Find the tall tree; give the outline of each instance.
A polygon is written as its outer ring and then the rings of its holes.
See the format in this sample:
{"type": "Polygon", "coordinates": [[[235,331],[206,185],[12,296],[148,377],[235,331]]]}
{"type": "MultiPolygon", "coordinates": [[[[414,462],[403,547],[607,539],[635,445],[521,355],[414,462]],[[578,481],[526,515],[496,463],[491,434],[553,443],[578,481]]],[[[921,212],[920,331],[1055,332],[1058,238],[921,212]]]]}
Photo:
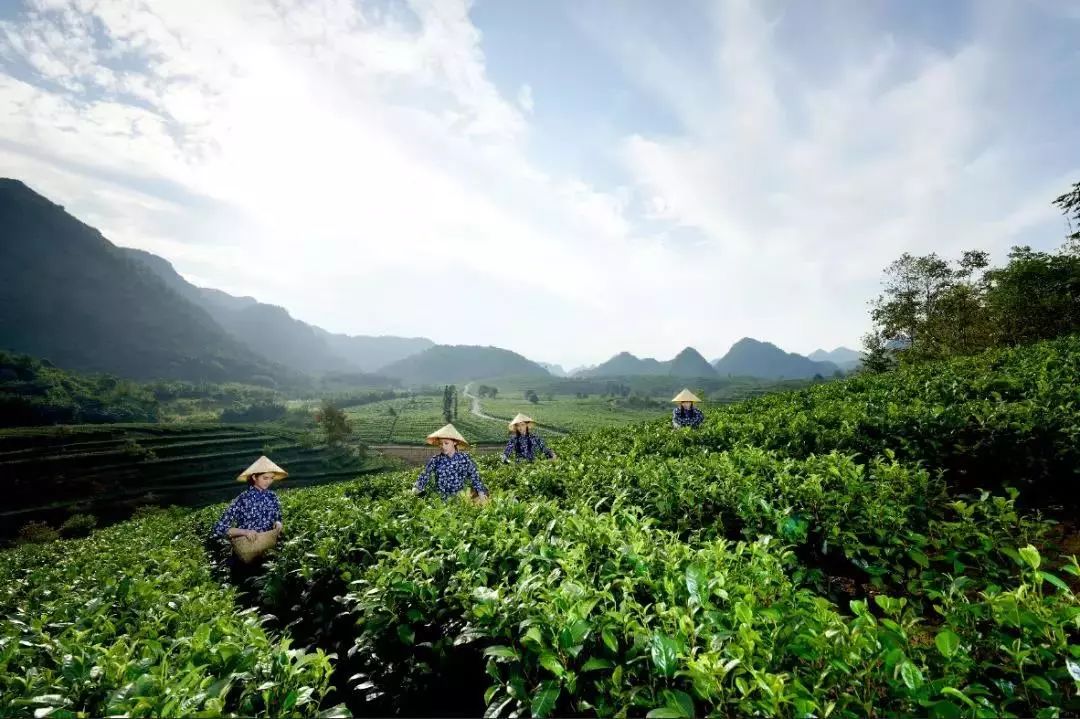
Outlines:
{"type": "Polygon", "coordinates": [[[325,433],[329,445],[339,445],[345,442],[352,436],[352,424],[345,413],[328,400],[324,400],[320,409],[316,416],[316,420],[325,433]]]}

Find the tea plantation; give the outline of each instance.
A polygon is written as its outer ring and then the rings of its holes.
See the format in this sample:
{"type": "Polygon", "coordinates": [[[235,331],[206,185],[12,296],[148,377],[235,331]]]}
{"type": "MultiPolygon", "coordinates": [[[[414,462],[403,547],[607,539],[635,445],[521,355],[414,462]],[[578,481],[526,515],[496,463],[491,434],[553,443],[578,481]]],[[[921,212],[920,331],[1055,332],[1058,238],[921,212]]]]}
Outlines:
{"type": "Polygon", "coordinates": [[[112,424],[47,427],[32,427],[0,430],[0,475],[3,479],[5,503],[0,511],[0,539],[10,536],[28,521],[45,521],[57,527],[73,514],[91,515],[102,523],[129,518],[136,507],[143,505],[170,505],[198,506],[229,499],[237,492],[236,473],[261,454],[272,454],[290,469],[290,480],[286,487],[296,488],[337,480],[382,468],[378,462],[365,462],[352,454],[305,441],[301,434],[269,425],[205,425],[112,424]]]}
{"type": "Polygon", "coordinates": [[[833,383],[713,410],[701,431],[672,431],[666,420],[554,440],[559,461],[506,467],[487,457],[479,463],[494,500],[486,506],[411,497],[412,473],[390,473],[283,494],[286,535],[252,594],[239,594],[211,564],[203,539],[222,507],[154,514],[94,533],[87,539],[18,548],[2,555],[0,578],[0,716],[407,714],[515,716],[903,716],[970,717],[1080,715],[1080,575],[1075,521],[1080,495],[1080,337],[833,383]]]}

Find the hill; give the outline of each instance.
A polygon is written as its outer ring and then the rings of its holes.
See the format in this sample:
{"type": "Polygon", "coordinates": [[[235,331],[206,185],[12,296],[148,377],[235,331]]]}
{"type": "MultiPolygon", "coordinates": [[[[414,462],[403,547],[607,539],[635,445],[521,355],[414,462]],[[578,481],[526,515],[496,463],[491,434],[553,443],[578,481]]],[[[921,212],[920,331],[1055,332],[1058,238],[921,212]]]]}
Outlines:
{"type": "Polygon", "coordinates": [[[810,360],[821,362],[831,362],[846,371],[854,369],[860,365],[862,360],[862,353],[845,347],[838,347],[830,352],[819,349],[807,356],[810,360]]]}
{"type": "Polygon", "coordinates": [[[1077,535],[1032,511],[1057,507],[1064,519],[1075,519],[1080,420],[1075,379],[1080,373],[1080,337],[875,375],[866,375],[708,411],[698,431],[673,431],[667,419],[595,434],[551,439],[558,461],[504,467],[495,456],[477,459],[492,500],[484,506],[414,496],[415,471],[280,493],[288,540],[276,548],[256,591],[242,596],[206,565],[206,536],[224,507],[156,514],[96,532],[88,539],[16,548],[0,560],[0,636],[7,661],[0,668],[0,715],[22,715],[27,705],[89,715],[194,713],[242,715],[473,716],[827,716],[1070,716],[1076,714],[1077,535]],[[116,645],[125,647],[89,692],[79,652],[116,645]],[[185,681],[144,681],[131,693],[132,677],[178,676],[185,681]],[[72,656],[72,671],[28,672],[27,667],[61,667],[72,656]]]}
{"type": "Polygon", "coordinates": [[[712,377],[716,375],[716,371],[699,352],[691,347],[687,347],[667,363],[667,375],[690,378],[707,377],[712,377]]]}
{"type": "Polygon", "coordinates": [[[436,345],[428,350],[388,365],[379,370],[380,374],[396,378],[413,385],[464,382],[480,379],[513,376],[551,377],[550,373],[539,365],[514,352],[500,348],[462,345],[436,345]]]}
{"type": "Polygon", "coordinates": [[[568,374],[561,365],[541,362],[536,363],[549,372],[552,376],[559,377],[567,377],[568,374]]]}
{"type": "Polygon", "coordinates": [[[715,376],[716,372],[703,356],[691,347],[687,347],[671,360],[661,361],[651,358],[641,359],[628,352],[621,352],[605,362],[595,367],[574,372],[572,376],[584,378],[650,376],[709,377],[715,376]]]}
{"type": "Polygon", "coordinates": [[[4,179],[0,181],[0,223],[5,235],[0,247],[0,348],[48,359],[59,367],[83,371],[111,373],[130,378],[173,378],[207,381],[245,380],[266,384],[301,381],[295,373],[254,353],[223,330],[206,310],[188,300],[101,235],[19,181],[4,179]]]}
{"type": "Polygon", "coordinates": [[[816,362],[798,354],[785,352],[771,343],[763,342],[750,338],[743,338],[734,344],[727,354],[713,363],[714,368],[721,376],[742,376],[775,379],[809,378],[818,375],[829,377],[840,368],[831,362],[816,362]]]}
{"type": "Polygon", "coordinates": [[[294,318],[282,307],[259,302],[250,297],[237,297],[215,289],[196,287],[183,278],[168,261],[156,255],[139,249],[125,248],[123,251],[152,270],[173,289],[190,301],[202,307],[230,334],[254,352],[270,353],[275,360],[298,371],[313,374],[354,371],[370,373],[383,366],[430,348],[435,344],[426,338],[408,338],[389,336],[354,336],[332,333],[294,318]]]}

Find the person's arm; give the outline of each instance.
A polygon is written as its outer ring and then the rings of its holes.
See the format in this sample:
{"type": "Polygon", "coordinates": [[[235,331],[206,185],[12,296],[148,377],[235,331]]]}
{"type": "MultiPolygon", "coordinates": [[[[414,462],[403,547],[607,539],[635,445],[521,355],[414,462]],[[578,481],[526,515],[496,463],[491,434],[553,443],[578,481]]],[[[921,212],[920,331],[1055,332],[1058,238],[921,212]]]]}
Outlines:
{"type": "Polygon", "coordinates": [[[515,440],[512,436],[508,441],[505,448],[502,456],[502,460],[504,463],[509,462],[509,458],[513,450],[515,440]]]}
{"type": "Polygon", "coordinates": [[[212,530],[212,536],[219,538],[239,536],[246,534],[246,530],[239,530],[239,534],[234,526],[237,520],[240,497],[236,497],[223,513],[221,517],[212,530]]]}
{"type": "Polygon", "coordinates": [[[551,449],[547,447],[543,439],[538,434],[535,438],[537,443],[537,445],[541,452],[550,459],[555,459],[556,457],[555,453],[551,449]]]}
{"type": "Polygon", "coordinates": [[[418,494],[423,493],[432,475],[435,471],[438,455],[437,455],[430,458],[424,469],[420,474],[414,488],[414,492],[418,494]]]}
{"type": "Polygon", "coordinates": [[[271,517],[274,521],[272,528],[279,530],[283,528],[283,515],[278,497],[275,495],[271,495],[273,500],[274,509],[273,509],[271,517]]]}
{"type": "Polygon", "coordinates": [[[466,471],[471,482],[471,485],[475,492],[482,497],[487,497],[488,491],[486,487],[481,480],[477,466],[471,457],[467,457],[467,467],[466,471]]]}
{"type": "Polygon", "coordinates": [[[678,415],[678,408],[673,410],[672,417],[672,424],[673,428],[679,428],[678,415]]]}

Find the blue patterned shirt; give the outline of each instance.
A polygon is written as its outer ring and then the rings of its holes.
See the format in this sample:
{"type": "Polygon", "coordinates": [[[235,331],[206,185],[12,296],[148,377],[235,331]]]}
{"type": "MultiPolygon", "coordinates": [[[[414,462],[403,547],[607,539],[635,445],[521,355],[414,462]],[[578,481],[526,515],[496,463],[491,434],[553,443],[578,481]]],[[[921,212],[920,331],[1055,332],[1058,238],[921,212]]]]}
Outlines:
{"type": "Polygon", "coordinates": [[[272,491],[250,487],[235,499],[225,511],[213,529],[213,535],[217,537],[225,537],[229,528],[247,529],[261,532],[271,530],[275,522],[282,521],[282,513],[278,499],[272,491]]]}
{"type": "Polygon", "coordinates": [[[476,465],[468,454],[460,451],[451,456],[440,453],[430,458],[426,466],[419,476],[415,486],[416,492],[423,492],[434,473],[435,479],[435,487],[442,498],[446,499],[464,489],[467,481],[478,494],[487,495],[488,491],[482,482],[476,465]]]}
{"type": "Polygon", "coordinates": [[[673,426],[678,427],[688,427],[695,428],[700,426],[704,419],[704,413],[698,408],[692,406],[689,410],[685,410],[681,407],[676,407],[673,412],[673,426]]]}
{"type": "Polygon", "coordinates": [[[553,451],[547,447],[540,436],[530,433],[528,434],[516,434],[509,439],[503,453],[503,461],[508,462],[511,454],[515,454],[515,461],[523,459],[529,462],[533,461],[537,452],[543,453],[550,459],[555,456],[553,451]]]}

